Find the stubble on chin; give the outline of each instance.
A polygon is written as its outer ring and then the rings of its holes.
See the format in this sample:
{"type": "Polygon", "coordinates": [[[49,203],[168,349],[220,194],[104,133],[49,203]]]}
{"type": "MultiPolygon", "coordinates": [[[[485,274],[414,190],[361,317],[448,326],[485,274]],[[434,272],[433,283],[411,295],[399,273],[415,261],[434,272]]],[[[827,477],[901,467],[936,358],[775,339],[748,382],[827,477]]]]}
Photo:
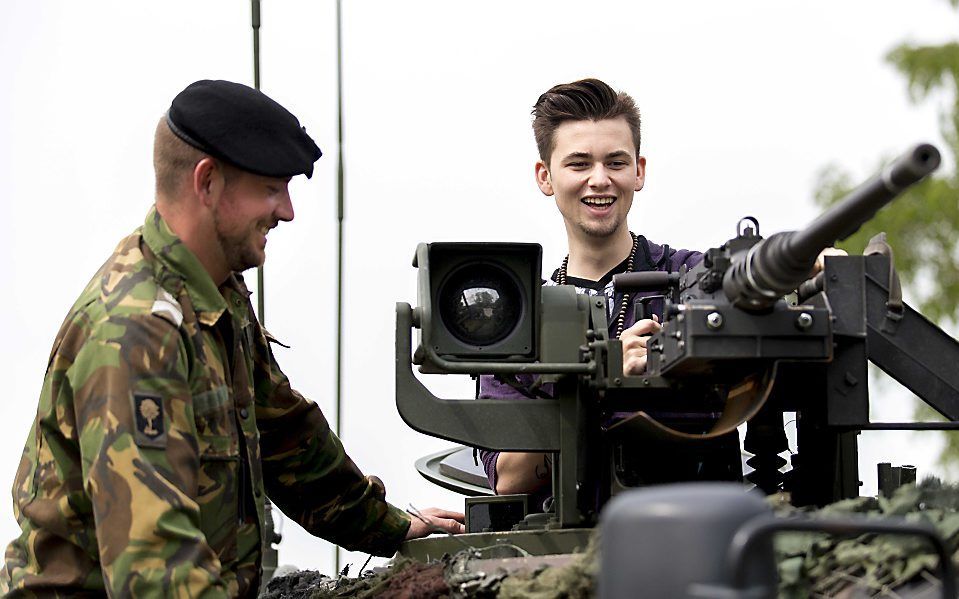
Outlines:
{"type": "Polygon", "coordinates": [[[578,227],[582,233],[589,237],[597,239],[607,238],[613,235],[620,227],[622,221],[617,221],[599,222],[600,223],[582,221],[578,223],[578,227]]]}
{"type": "Polygon", "coordinates": [[[238,242],[235,247],[235,253],[232,260],[235,264],[234,268],[235,272],[241,272],[255,267],[262,266],[265,261],[265,250],[259,252],[250,245],[247,238],[238,242]]]}
{"type": "Polygon", "coordinates": [[[240,273],[252,268],[260,266],[265,262],[265,252],[258,252],[251,247],[250,239],[254,233],[248,231],[247,235],[234,237],[224,234],[217,226],[216,234],[228,266],[232,272],[240,273]]]}

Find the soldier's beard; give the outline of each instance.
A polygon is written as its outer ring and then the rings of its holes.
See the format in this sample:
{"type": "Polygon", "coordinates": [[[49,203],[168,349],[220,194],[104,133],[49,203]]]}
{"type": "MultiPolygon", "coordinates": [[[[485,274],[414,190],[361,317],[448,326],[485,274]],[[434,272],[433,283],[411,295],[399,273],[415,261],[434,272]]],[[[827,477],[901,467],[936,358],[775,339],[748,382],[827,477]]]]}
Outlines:
{"type": "Polygon", "coordinates": [[[225,233],[218,218],[214,215],[215,228],[218,241],[230,271],[238,273],[263,264],[265,260],[265,251],[259,247],[260,223],[253,223],[241,234],[231,234],[225,233]]]}

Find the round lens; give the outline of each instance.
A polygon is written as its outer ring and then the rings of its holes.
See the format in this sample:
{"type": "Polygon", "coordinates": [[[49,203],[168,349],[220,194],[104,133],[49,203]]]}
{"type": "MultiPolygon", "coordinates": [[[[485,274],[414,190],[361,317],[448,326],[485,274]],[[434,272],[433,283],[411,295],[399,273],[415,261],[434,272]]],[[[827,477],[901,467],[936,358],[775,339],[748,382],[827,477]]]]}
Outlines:
{"type": "Polygon", "coordinates": [[[520,320],[522,308],[522,295],[514,278],[501,268],[490,264],[474,264],[464,266],[450,275],[439,290],[439,309],[441,317],[448,330],[461,342],[474,346],[487,346],[501,341],[512,332],[520,320]]]}

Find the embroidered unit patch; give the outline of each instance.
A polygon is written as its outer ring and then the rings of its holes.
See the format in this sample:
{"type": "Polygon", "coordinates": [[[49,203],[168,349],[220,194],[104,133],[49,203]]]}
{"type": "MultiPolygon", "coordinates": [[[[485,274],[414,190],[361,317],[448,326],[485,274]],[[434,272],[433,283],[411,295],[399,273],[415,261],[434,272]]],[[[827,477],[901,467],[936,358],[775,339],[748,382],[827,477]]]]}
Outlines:
{"type": "Polygon", "coordinates": [[[133,397],[133,407],[136,424],[135,429],[135,440],[138,446],[143,447],[162,448],[166,447],[167,436],[164,423],[163,402],[161,397],[157,395],[139,392],[134,392],[133,397]]]}

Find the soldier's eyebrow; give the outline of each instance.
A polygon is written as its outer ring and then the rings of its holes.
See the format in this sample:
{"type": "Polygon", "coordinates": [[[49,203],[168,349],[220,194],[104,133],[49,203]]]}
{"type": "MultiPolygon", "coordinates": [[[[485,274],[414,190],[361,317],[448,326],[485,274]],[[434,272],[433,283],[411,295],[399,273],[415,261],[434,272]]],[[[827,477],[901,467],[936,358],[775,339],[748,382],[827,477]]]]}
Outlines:
{"type": "Polygon", "coordinates": [[[586,152],[578,151],[580,152],[573,152],[563,157],[563,161],[567,161],[573,159],[591,159],[593,154],[586,152]]]}
{"type": "Polygon", "coordinates": [[[624,150],[618,150],[608,153],[606,156],[607,159],[616,158],[630,158],[630,153],[624,150]]]}

